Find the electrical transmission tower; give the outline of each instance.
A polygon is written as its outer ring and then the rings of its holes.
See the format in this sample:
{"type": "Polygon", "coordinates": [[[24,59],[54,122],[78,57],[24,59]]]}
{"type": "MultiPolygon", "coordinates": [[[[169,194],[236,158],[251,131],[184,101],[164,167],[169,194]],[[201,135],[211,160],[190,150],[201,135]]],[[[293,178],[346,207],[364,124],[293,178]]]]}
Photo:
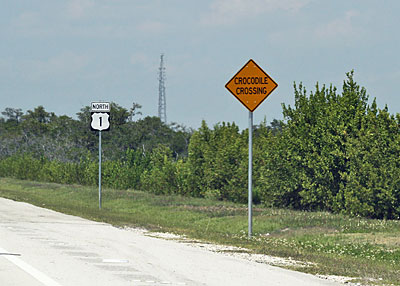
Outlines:
{"type": "Polygon", "coordinates": [[[158,115],[160,119],[163,123],[167,123],[166,108],[166,103],[165,84],[165,80],[166,78],[165,73],[164,60],[164,56],[165,55],[161,54],[161,58],[159,70],[159,100],[158,111],[158,115]]]}

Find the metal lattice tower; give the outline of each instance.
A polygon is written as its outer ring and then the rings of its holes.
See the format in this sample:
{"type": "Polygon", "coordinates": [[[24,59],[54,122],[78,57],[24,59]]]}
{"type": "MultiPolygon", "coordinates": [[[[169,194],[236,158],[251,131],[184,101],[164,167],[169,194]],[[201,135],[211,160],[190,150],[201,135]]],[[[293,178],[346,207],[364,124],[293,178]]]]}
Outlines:
{"type": "Polygon", "coordinates": [[[165,80],[166,78],[165,73],[164,60],[164,56],[165,55],[161,54],[161,58],[159,70],[159,100],[158,111],[158,115],[160,119],[163,123],[167,123],[166,108],[166,103],[165,84],[165,80]]]}

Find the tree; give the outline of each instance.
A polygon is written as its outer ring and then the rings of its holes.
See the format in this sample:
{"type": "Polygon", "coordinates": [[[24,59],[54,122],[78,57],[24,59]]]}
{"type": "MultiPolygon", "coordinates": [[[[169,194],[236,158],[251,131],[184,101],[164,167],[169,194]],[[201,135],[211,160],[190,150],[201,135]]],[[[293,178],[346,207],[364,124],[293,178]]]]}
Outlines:
{"type": "Polygon", "coordinates": [[[28,110],[26,114],[21,118],[23,119],[22,126],[23,131],[26,136],[40,136],[44,134],[48,131],[48,124],[53,117],[57,116],[52,112],[47,112],[44,107],[40,105],[33,110],[28,110]]]}
{"type": "Polygon", "coordinates": [[[341,204],[339,210],[349,214],[376,218],[399,219],[400,215],[400,137],[399,133],[400,125],[400,116],[395,117],[389,114],[386,107],[382,110],[378,109],[375,100],[368,110],[366,116],[362,119],[358,138],[353,137],[349,142],[347,152],[349,158],[348,165],[348,170],[343,177],[344,182],[343,187],[340,191],[341,204]]]}
{"type": "Polygon", "coordinates": [[[6,121],[9,121],[17,123],[17,124],[20,123],[21,119],[23,115],[22,109],[18,108],[19,109],[13,108],[11,108],[7,107],[1,114],[5,116],[6,117],[6,121]]]}
{"type": "Polygon", "coordinates": [[[128,112],[128,110],[117,104],[113,102],[111,102],[110,107],[110,123],[112,124],[113,128],[118,127],[126,123],[127,123],[129,118],[132,117],[132,113],[128,112]]]}
{"type": "Polygon", "coordinates": [[[29,120],[36,121],[43,124],[48,123],[51,119],[51,118],[55,116],[55,115],[53,112],[49,113],[46,111],[44,107],[40,105],[41,106],[36,107],[32,112],[32,110],[28,110],[27,113],[24,117],[25,120],[29,120]]]}
{"type": "Polygon", "coordinates": [[[143,106],[137,103],[133,102],[133,104],[129,111],[129,121],[132,122],[133,122],[133,118],[138,115],[142,115],[142,112],[140,110],[142,107],[143,106]]]}
{"type": "Polygon", "coordinates": [[[240,134],[238,128],[235,124],[225,123],[215,125],[213,130],[209,129],[204,120],[199,130],[194,132],[189,143],[187,166],[188,175],[187,180],[187,185],[193,194],[205,196],[210,192],[217,193],[218,199],[228,199],[236,201],[244,201],[246,197],[246,180],[247,176],[242,173],[247,174],[247,165],[242,164],[246,161],[246,137],[240,134]]]}
{"type": "Polygon", "coordinates": [[[305,88],[300,84],[298,88],[295,84],[295,107],[283,105],[283,113],[287,121],[277,142],[270,146],[265,161],[267,162],[262,172],[262,186],[266,189],[263,198],[266,203],[278,206],[284,206],[312,210],[339,210],[342,199],[340,191],[344,183],[343,176],[348,170],[348,143],[351,138],[358,138],[360,126],[362,119],[366,114],[368,97],[365,90],[354,82],[353,72],[349,72],[344,83],[342,94],[338,94],[335,87],[330,86],[329,88],[316,86],[316,91],[307,96],[305,88]]]}

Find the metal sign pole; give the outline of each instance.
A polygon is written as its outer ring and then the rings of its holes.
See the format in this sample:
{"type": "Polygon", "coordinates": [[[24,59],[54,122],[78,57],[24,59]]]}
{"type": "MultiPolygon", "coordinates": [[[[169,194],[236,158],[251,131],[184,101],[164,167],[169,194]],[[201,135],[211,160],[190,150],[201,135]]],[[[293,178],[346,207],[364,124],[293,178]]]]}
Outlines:
{"type": "Polygon", "coordinates": [[[248,238],[252,238],[252,150],[252,145],[253,125],[253,112],[249,111],[249,148],[248,179],[248,238]]]}
{"type": "Polygon", "coordinates": [[[249,111],[249,146],[248,189],[248,210],[249,214],[248,221],[248,237],[251,238],[252,234],[252,150],[253,116],[253,112],[269,95],[278,85],[268,74],[266,74],[251,58],[228,82],[225,86],[249,111]],[[255,89],[258,93],[252,93],[255,89]]]}
{"type": "Polygon", "coordinates": [[[102,150],[101,143],[101,129],[99,132],[99,184],[99,209],[101,209],[102,202],[101,187],[101,158],[102,160],[101,151],[102,150]]]}

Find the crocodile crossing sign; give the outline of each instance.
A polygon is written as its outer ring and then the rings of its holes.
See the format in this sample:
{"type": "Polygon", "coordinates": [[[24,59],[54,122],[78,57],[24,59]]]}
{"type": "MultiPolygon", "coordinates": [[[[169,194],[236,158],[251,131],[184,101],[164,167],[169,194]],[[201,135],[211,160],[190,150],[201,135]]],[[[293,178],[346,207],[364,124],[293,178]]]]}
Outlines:
{"type": "Polygon", "coordinates": [[[266,72],[264,72],[251,58],[233,77],[225,86],[247,109],[252,112],[267,98],[278,85],[266,72]]]}

